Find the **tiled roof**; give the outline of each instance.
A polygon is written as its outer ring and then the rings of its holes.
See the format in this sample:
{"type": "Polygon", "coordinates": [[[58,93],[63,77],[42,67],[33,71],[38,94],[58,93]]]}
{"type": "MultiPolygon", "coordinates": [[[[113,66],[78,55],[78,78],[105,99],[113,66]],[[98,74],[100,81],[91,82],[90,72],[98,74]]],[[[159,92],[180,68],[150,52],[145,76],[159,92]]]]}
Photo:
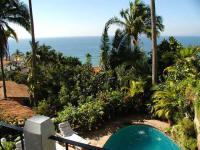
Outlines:
{"type": "MultiPolygon", "coordinates": [[[[10,98],[26,98],[30,97],[29,93],[28,92],[28,87],[26,85],[22,84],[17,84],[16,82],[12,81],[6,81],[6,85],[7,97],[10,98]]],[[[0,82],[0,99],[4,98],[3,97],[3,84],[1,80],[0,82]]]]}
{"type": "Polygon", "coordinates": [[[95,74],[99,73],[100,69],[101,68],[97,66],[93,66],[93,69],[95,74]]]}
{"type": "MultiPolygon", "coordinates": [[[[29,118],[35,115],[34,111],[30,108],[26,106],[23,106],[20,102],[13,100],[0,100],[0,109],[3,116],[6,117],[8,115],[17,119],[19,119],[19,121],[25,118],[29,118]]],[[[7,119],[9,119],[8,117],[7,119]]]]}

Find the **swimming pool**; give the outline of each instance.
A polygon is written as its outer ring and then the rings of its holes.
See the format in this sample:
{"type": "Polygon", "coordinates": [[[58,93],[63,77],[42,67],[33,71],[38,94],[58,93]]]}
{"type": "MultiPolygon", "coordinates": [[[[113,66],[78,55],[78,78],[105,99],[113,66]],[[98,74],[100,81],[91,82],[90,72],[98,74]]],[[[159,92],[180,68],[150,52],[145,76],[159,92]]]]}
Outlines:
{"type": "Polygon", "coordinates": [[[111,136],[104,146],[104,148],[106,148],[110,150],[181,150],[172,140],[163,133],[156,129],[152,127],[144,125],[132,125],[121,129],[117,132],[111,136]]]}

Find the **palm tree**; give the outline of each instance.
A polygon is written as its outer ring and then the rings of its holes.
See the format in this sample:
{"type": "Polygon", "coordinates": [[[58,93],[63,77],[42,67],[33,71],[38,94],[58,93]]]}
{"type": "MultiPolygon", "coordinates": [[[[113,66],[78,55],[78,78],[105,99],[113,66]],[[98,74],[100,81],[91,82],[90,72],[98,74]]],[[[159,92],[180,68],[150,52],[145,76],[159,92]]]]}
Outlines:
{"type": "Polygon", "coordinates": [[[3,58],[6,54],[7,55],[8,50],[7,41],[7,36],[5,34],[4,29],[0,24],[0,40],[1,38],[0,43],[0,52],[1,66],[2,77],[3,85],[4,98],[6,99],[7,97],[6,92],[5,79],[3,63],[3,58]]]}
{"type": "MultiPolygon", "coordinates": [[[[123,27],[124,37],[123,35],[122,42],[124,38],[128,38],[130,45],[129,43],[129,47],[131,47],[131,41],[134,46],[134,50],[137,50],[138,48],[138,39],[139,35],[144,34],[149,38],[151,38],[151,31],[152,33],[151,26],[151,14],[150,7],[146,6],[144,3],[139,0],[135,0],[135,2],[130,2],[130,6],[129,9],[123,10],[120,13],[121,18],[125,19],[122,22],[119,18],[115,17],[111,18],[106,24],[108,27],[113,24],[119,25],[119,26],[123,27]]],[[[156,34],[159,35],[160,31],[163,31],[164,27],[162,23],[162,18],[159,16],[157,16],[156,19],[156,34]]]]}
{"type": "MultiPolygon", "coordinates": [[[[29,0],[29,9],[30,13],[31,27],[32,44],[32,56],[33,54],[32,69],[33,79],[34,81],[33,86],[35,87],[37,82],[36,79],[37,79],[36,74],[37,74],[36,71],[36,47],[37,49],[36,45],[37,47],[35,40],[34,27],[34,23],[32,9],[32,2],[33,1],[29,0]]],[[[34,93],[33,91],[34,95],[34,105],[37,106],[37,97],[36,88],[34,88],[34,93]]]]}
{"type": "Polygon", "coordinates": [[[156,33],[156,25],[155,10],[155,0],[151,0],[151,16],[152,32],[152,84],[156,84],[157,80],[157,53],[156,48],[157,44],[156,33]]]}
{"type": "Polygon", "coordinates": [[[17,36],[15,32],[9,25],[9,23],[14,23],[19,25],[23,27],[28,31],[30,30],[29,14],[26,5],[18,0],[1,0],[0,3],[0,55],[1,63],[2,77],[4,93],[4,98],[7,98],[6,93],[5,79],[3,65],[3,59],[8,53],[8,36],[6,36],[6,31],[7,31],[17,39],[17,36]]]}

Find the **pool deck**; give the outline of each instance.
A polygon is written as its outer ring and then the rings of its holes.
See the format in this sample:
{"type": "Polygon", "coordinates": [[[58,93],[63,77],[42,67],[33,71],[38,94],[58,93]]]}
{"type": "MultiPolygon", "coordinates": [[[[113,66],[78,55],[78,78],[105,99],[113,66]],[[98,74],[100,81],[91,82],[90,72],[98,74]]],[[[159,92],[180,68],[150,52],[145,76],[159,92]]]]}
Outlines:
{"type": "Polygon", "coordinates": [[[149,125],[158,129],[164,132],[165,132],[165,129],[169,127],[169,124],[165,122],[162,121],[149,119],[143,116],[137,115],[129,115],[129,116],[117,118],[105,124],[102,128],[98,129],[95,131],[81,133],[79,134],[87,140],[91,142],[90,144],[94,146],[103,147],[106,142],[110,137],[112,134],[116,132],[120,129],[126,126],[134,124],[142,124],[149,125]]]}

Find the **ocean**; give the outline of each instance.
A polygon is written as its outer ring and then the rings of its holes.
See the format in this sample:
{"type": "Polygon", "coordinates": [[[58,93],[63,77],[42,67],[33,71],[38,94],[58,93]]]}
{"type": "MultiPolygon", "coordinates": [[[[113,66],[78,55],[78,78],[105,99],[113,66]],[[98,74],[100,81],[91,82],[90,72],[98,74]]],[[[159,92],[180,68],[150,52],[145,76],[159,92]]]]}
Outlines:
{"type": "MultiPolygon", "coordinates": [[[[86,54],[89,53],[92,57],[92,65],[94,66],[98,66],[99,64],[100,53],[101,37],[99,36],[93,36],[89,37],[69,37],[49,38],[39,38],[35,41],[39,41],[40,45],[44,44],[50,46],[57,51],[61,52],[65,56],[71,56],[79,58],[79,60],[83,63],[85,63],[86,59],[86,54]]],[[[9,48],[10,54],[14,53],[17,49],[24,53],[31,50],[30,43],[30,39],[19,39],[18,43],[16,43],[13,39],[9,39],[9,48]]],[[[200,46],[200,36],[176,36],[175,38],[185,46],[192,46],[190,45],[196,46],[200,46]]],[[[142,36],[141,38],[140,36],[140,46],[144,51],[148,53],[152,48],[151,40],[147,38],[142,36]]],[[[168,37],[167,36],[163,36],[159,38],[158,39],[158,44],[164,39],[168,39],[168,37]]]]}

